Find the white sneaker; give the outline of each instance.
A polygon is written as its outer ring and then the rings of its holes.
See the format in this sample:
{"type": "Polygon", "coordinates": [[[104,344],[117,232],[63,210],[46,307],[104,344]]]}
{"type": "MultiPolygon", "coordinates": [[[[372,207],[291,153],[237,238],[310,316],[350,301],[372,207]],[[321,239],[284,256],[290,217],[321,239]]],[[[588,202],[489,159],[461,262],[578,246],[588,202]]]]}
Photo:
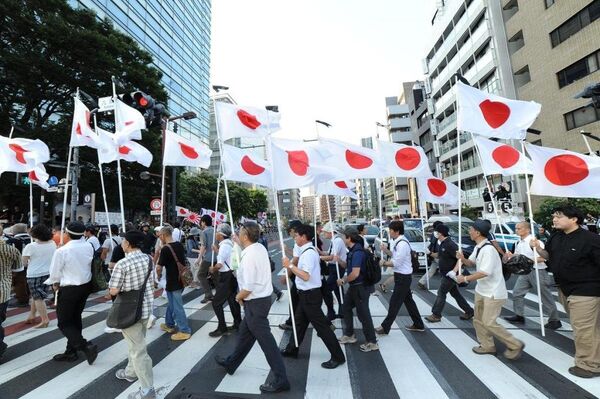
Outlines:
{"type": "Polygon", "coordinates": [[[339,343],[342,344],[353,344],[357,342],[355,335],[349,336],[344,335],[338,339],[339,343]]]}
{"type": "Polygon", "coordinates": [[[379,350],[378,344],[376,343],[367,342],[367,343],[360,345],[359,349],[363,352],[368,352],[372,351],[379,350]]]}
{"type": "Polygon", "coordinates": [[[151,314],[148,319],[147,325],[147,329],[151,329],[154,326],[157,319],[153,314],[151,314]]]}
{"type": "Polygon", "coordinates": [[[106,327],[104,330],[105,333],[120,333],[123,331],[120,329],[112,328],[110,327],[106,327]]]}

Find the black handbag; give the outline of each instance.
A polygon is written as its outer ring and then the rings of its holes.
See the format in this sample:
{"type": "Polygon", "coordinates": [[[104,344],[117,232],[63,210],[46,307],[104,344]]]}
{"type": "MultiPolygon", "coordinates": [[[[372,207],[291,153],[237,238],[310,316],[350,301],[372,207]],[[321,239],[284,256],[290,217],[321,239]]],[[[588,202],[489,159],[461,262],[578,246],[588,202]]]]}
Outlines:
{"type": "Polygon", "coordinates": [[[525,256],[518,254],[520,255],[515,255],[510,258],[504,265],[504,266],[510,273],[518,275],[526,275],[532,272],[534,264],[533,260],[532,260],[525,256]]]}
{"type": "Polygon", "coordinates": [[[148,268],[149,269],[141,289],[122,292],[119,292],[109,312],[106,323],[108,327],[120,329],[127,328],[133,325],[141,319],[143,300],[147,282],[152,270],[152,259],[149,257],[148,268]]]}

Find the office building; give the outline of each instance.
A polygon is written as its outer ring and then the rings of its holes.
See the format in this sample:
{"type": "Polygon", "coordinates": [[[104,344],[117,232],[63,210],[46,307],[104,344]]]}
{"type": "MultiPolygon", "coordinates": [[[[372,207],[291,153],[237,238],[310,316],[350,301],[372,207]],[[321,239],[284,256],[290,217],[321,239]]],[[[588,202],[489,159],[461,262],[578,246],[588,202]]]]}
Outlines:
{"type": "MultiPolygon", "coordinates": [[[[356,179],[356,191],[358,198],[358,209],[357,213],[359,217],[363,217],[369,220],[373,218],[379,218],[379,208],[377,184],[377,179],[356,179]]],[[[373,137],[367,137],[365,138],[361,138],[361,146],[368,148],[373,148],[373,137]]]]}
{"type": "Polygon", "coordinates": [[[301,220],[306,223],[313,224],[315,219],[315,206],[316,198],[313,194],[309,196],[302,197],[302,207],[301,220]]]}

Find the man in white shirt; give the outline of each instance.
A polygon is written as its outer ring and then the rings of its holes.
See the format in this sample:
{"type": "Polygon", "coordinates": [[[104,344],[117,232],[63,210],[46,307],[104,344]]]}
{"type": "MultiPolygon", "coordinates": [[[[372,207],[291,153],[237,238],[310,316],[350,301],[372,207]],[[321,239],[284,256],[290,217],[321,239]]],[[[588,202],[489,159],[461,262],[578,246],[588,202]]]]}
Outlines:
{"type": "MultiPolygon", "coordinates": [[[[312,243],[314,232],[314,227],[307,225],[300,225],[296,230],[295,242],[301,248],[297,267],[285,256],[281,262],[288,272],[296,276],[296,284],[298,291],[299,303],[295,313],[295,317],[298,345],[302,342],[310,322],[331,354],[331,359],[321,364],[323,368],[332,369],[346,362],[345,356],[335,335],[330,327],[330,323],[325,316],[321,308],[322,303],[320,261],[316,249],[312,243]]],[[[294,339],[290,339],[288,346],[281,352],[284,357],[297,357],[299,349],[295,344],[294,339]]]]}
{"type": "Polygon", "coordinates": [[[212,301],[212,305],[218,320],[218,324],[217,329],[208,334],[212,337],[219,337],[227,333],[231,330],[238,330],[241,323],[241,311],[240,306],[235,299],[238,289],[237,279],[234,275],[231,261],[232,255],[233,243],[230,238],[232,234],[231,226],[226,223],[222,223],[217,227],[216,239],[220,245],[213,246],[213,250],[217,255],[216,261],[217,263],[209,268],[209,273],[213,274],[218,271],[218,279],[216,288],[216,292],[212,301]],[[223,306],[226,301],[229,305],[229,308],[232,314],[234,321],[233,327],[228,328],[225,321],[223,306]]]}
{"type": "Polygon", "coordinates": [[[327,262],[329,268],[327,281],[329,288],[335,295],[338,303],[338,314],[334,315],[328,314],[328,318],[331,320],[335,318],[343,318],[342,311],[342,306],[344,291],[342,287],[338,287],[337,280],[345,274],[346,263],[348,250],[340,233],[340,228],[331,222],[327,222],[322,231],[324,232],[327,239],[331,240],[329,249],[327,252],[321,251],[320,259],[327,262]]]}
{"type": "Polygon", "coordinates": [[[97,357],[97,346],[87,342],[82,335],[82,313],[91,290],[91,264],[93,257],[93,250],[88,242],[83,237],[86,227],[80,222],[72,222],[67,226],[66,231],[70,238],[69,242],[56,250],[50,266],[50,276],[45,284],[52,285],[58,296],[56,311],[59,329],[67,339],[67,347],[65,353],[53,356],[54,361],[63,361],[72,362],[78,359],[77,351],[83,351],[90,366],[97,357]]]}
{"type": "Polygon", "coordinates": [[[236,297],[236,301],[245,308],[245,315],[240,326],[236,347],[233,353],[227,357],[216,356],[215,361],[224,368],[232,376],[253,347],[254,343],[258,341],[274,376],[274,381],[266,382],[259,387],[262,393],[272,393],[290,390],[290,385],[288,380],[285,366],[278,345],[271,332],[268,316],[271,305],[272,282],[268,252],[258,241],[260,234],[259,225],[254,222],[247,222],[240,228],[239,243],[244,248],[238,272],[238,281],[240,290],[236,297]]]}
{"type": "Polygon", "coordinates": [[[523,342],[517,339],[503,327],[497,323],[502,307],[507,299],[507,291],[502,272],[502,263],[497,251],[487,239],[491,226],[489,222],[479,219],[469,228],[470,238],[477,243],[468,260],[461,251],[457,251],[457,259],[467,266],[476,266],[476,272],[467,276],[460,275],[456,278],[458,283],[477,281],[475,292],[475,302],[473,324],[480,345],[472,348],[474,353],[483,355],[488,354],[496,355],[494,337],[507,346],[503,356],[510,360],[515,360],[520,357],[525,346],[523,342]]]}
{"type": "Polygon", "coordinates": [[[110,237],[111,236],[107,236],[102,245],[102,251],[100,256],[106,266],[108,266],[111,260],[114,248],[118,247],[122,243],[122,239],[119,235],[119,230],[118,226],[113,224],[114,225],[110,225],[110,229],[112,237],[112,241],[110,237]]]}
{"type": "MultiPolygon", "coordinates": [[[[541,298],[544,312],[549,315],[549,321],[545,325],[546,328],[556,330],[562,326],[559,317],[558,311],[550,288],[554,283],[554,279],[547,271],[547,266],[543,258],[538,257],[537,269],[539,274],[541,298]]],[[[515,315],[504,317],[509,322],[525,324],[524,311],[525,296],[533,287],[537,293],[537,283],[535,269],[527,275],[519,275],[513,288],[513,306],[515,315]]],[[[513,255],[510,251],[506,253],[505,257],[506,261],[515,255],[523,255],[534,261],[534,253],[529,244],[534,237],[531,233],[530,223],[526,222],[521,222],[516,225],[516,232],[521,239],[516,243],[513,255]]],[[[540,243],[540,247],[544,248],[544,244],[540,243]]]]}

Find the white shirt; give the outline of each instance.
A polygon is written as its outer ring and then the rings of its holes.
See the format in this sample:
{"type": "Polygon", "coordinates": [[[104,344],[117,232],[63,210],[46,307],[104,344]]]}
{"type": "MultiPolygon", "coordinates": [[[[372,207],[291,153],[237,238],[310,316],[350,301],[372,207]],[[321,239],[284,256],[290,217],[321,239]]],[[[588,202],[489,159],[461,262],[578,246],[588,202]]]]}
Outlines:
{"type": "Polygon", "coordinates": [[[311,242],[310,242],[300,247],[301,253],[297,267],[301,270],[309,274],[309,280],[305,281],[296,275],[295,283],[298,290],[305,291],[321,287],[320,258],[316,250],[311,242]]]}
{"type": "Polygon", "coordinates": [[[95,236],[90,236],[90,237],[86,239],[88,243],[92,245],[94,249],[94,251],[97,251],[101,246],[99,241],[97,237],[95,236]]]}
{"type": "Polygon", "coordinates": [[[301,247],[296,244],[294,244],[293,251],[293,257],[299,257],[301,252],[300,248],[301,247]]]}
{"type": "MultiPolygon", "coordinates": [[[[515,254],[523,255],[527,257],[535,262],[533,249],[532,249],[529,244],[532,238],[533,240],[533,235],[530,235],[520,240],[516,243],[515,250],[515,254]]],[[[546,269],[547,267],[546,262],[538,262],[537,265],[537,269],[546,269]]],[[[546,248],[543,242],[539,241],[541,248],[546,248]]]]}
{"type": "Polygon", "coordinates": [[[78,285],[82,285],[88,283],[92,279],[91,268],[91,264],[93,257],[93,250],[88,242],[83,238],[76,240],[72,240],[55,251],[50,267],[50,277],[46,280],[45,284],[50,285],[59,282],[61,286],[78,285]]]}
{"type": "Polygon", "coordinates": [[[366,251],[369,247],[369,245],[367,240],[365,236],[363,236],[363,247],[366,251]]]}
{"type": "Polygon", "coordinates": [[[240,290],[246,290],[251,292],[245,300],[249,300],[267,297],[271,296],[273,291],[272,284],[272,279],[269,260],[268,253],[262,244],[258,243],[253,243],[243,250],[239,268],[237,272],[238,283],[240,290]]]}
{"type": "Polygon", "coordinates": [[[113,236],[111,241],[110,237],[107,237],[104,241],[102,245],[102,248],[107,248],[108,250],[107,255],[104,261],[105,264],[109,264],[112,257],[112,255],[114,248],[122,243],[122,238],[119,236],[113,236]]]}
{"type": "Polygon", "coordinates": [[[393,269],[394,273],[398,273],[407,275],[411,275],[413,271],[412,267],[411,256],[411,249],[410,245],[403,235],[399,235],[396,239],[392,241],[392,256],[391,260],[393,264],[393,269]],[[404,242],[399,242],[402,240],[404,242]]]}
{"type": "Polygon", "coordinates": [[[27,268],[27,278],[34,278],[49,275],[49,270],[52,258],[56,249],[56,244],[51,240],[43,243],[33,242],[26,245],[22,254],[23,257],[29,257],[29,260],[27,268]]]}
{"type": "Polygon", "coordinates": [[[182,232],[181,231],[179,228],[174,228],[172,233],[172,237],[174,241],[179,242],[181,241],[182,232]]]}
{"type": "Polygon", "coordinates": [[[229,239],[225,239],[219,243],[219,249],[217,257],[217,263],[222,265],[218,272],[228,272],[232,270],[231,258],[233,245],[232,241],[229,239]]]}
{"type": "MultiPolygon", "coordinates": [[[[331,255],[339,256],[337,257],[344,262],[346,263],[348,250],[345,244],[343,239],[339,236],[336,236],[333,240],[330,246],[329,253],[331,255]]],[[[334,262],[329,262],[332,263],[334,262]]]]}
{"type": "Polygon", "coordinates": [[[502,271],[502,263],[497,251],[493,245],[482,246],[490,241],[484,240],[476,246],[472,254],[470,255],[469,260],[476,262],[476,271],[485,273],[487,276],[477,280],[475,291],[482,296],[497,299],[506,299],[508,298],[505,282],[502,271]],[[477,248],[481,248],[478,254],[477,253],[477,248]],[[476,260],[474,255],[478,255],[476,260]]]}

